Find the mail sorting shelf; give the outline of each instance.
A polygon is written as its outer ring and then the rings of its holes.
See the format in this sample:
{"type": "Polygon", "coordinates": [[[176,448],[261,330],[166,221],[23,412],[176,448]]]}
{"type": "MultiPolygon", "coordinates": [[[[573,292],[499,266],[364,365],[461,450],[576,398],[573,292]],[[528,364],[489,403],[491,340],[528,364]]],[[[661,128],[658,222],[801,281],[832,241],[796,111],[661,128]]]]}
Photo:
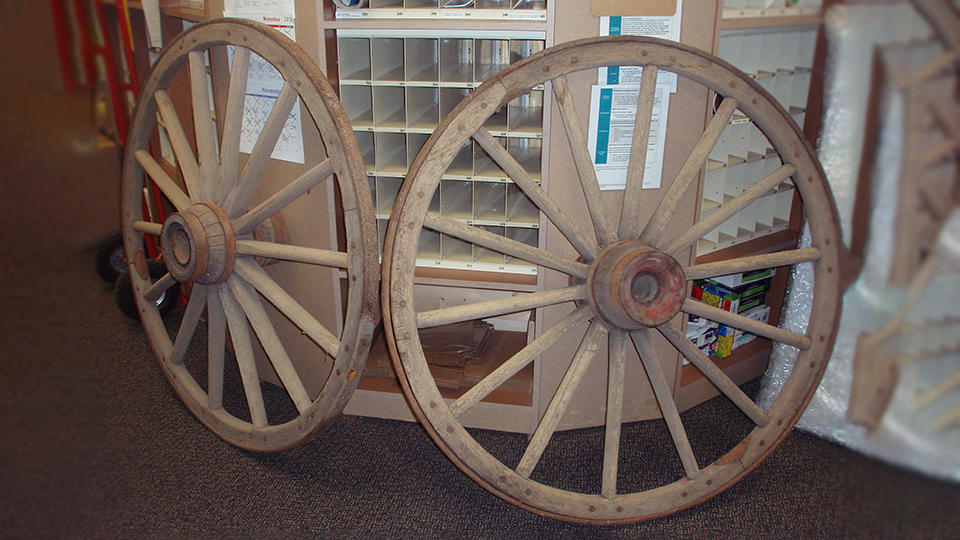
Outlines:
{"type": "MultiPolygon", "coordinates": [[[[440,122],[472,89],[510,64],[544,49],[544,32],[511,32],[485,31],[466,38],[462,33],[435,31],[428,37],[417,31],[340,30],[337,39],[341,100],[361,147],[376,208],[381,249],[387,223],[399,188],[417,153],[440,122]]],[[[455,156],[432,203],[432,211],[482,227],[491,232],[532,245],[538,245],[539,212],[533,204],[478,144],[468,140],[455,156]]],[[[544,90],[538,87],[518,97],[490,117],[485,126],[537,182],[541,177],[544,90]]],[[[425,231],[421,237],[417,264],[425,266],[536,274],[536,265],[430,231],[425,231]]]]}
{"type": "MultiPolygon", "coordinates": [[[[799,126],[803,127],[810,86],[817,27],[808,27],[725,31],[720,35],[718,55],[750,75],[786,109],[799,126]]],[[[766,138],[750,119],[737,112],[711,153],[706,173],[701,209],[701,218],[706,216],[780,166],[781,161],[766,138]]],[[[794,193],[791,182],[787,181],[773,191],[765,195],[706,235],[698,242],[697,254],[701,255],[783,230],[788,228],[794,193]]]]}
{"type": "Polygon", "coordinates": [[[446,18],[484,20],[518,19],[523,20],[546,20],[547,0],[369,0],[368,5],[361,9],[340,8],[336,9],[336,19],[367,19],[396,18],[419,19],[446,18]]]}

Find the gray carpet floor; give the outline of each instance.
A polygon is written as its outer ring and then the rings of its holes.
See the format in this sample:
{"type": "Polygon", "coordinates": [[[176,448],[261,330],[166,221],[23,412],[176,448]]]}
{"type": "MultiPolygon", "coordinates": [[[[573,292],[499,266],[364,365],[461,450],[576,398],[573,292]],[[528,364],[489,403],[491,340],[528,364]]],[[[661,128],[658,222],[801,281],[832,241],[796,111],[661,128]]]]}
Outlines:
{"type": "MultiPolygon", "coordinates": [[[[344,416],[312,443],[278,454],[260,456],[224,444],[192,417],[165,382],[139,326],[115,310],[110,289],[93,272],[93,245],[117,227],[119,168],[116,150],[94,150],[88,97],[61,93],[44,2],[0,2],[3,82],[0,87],[0,398],[0,537],[394,537],[890,537],[939,538],[960,537],[960,487],[915,475],[796,431],[754,473],[707,503],[649,523],[611,527],[594,527],[549,520],[512,507],[474,484],[445,458],[417,424],[344,416]]],[[[574,489],[589,489],[596,483],[600,432],[582,429],[559,436],[544,459],[542,477],[574,489]]],[[[701,463],[729,447],[747,426],[724,400],[715,400],[684,414],[701,463]]],[[[649,456],[624,472],[641,485],[678,472],[662,426],[630,426],[624,452],[649,456]]],[[[524,439],[503,433],[477,432],[505,461],[516,459],[524,439]]]]}

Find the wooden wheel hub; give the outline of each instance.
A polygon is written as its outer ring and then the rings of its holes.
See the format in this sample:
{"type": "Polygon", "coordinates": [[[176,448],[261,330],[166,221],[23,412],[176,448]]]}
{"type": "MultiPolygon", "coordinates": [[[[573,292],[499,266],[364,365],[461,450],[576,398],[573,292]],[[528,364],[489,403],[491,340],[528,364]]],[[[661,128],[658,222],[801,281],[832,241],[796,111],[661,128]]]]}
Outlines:
{"type": "Polygon", "coordinates": [[[679,312],[684,300],[686,279],[680,265],[673,257],[642,242],[636,240],[619,242],[608,247],[600,254],[591,266],[587,280],[588,300],[598,315],[610,324],[623,329],[635,329],[658,326],[667,322],[679,312]]]}
{"type": "Polygon", "coordinates": [[[172,277],[180,282],[211,284],[225,281],[232,272],[235,253],[233,229],[224,211],[212,203],[199,203],[183,211],[171,214],[164,223],[160,235],[160,241],[163,260],[172,277]]]}

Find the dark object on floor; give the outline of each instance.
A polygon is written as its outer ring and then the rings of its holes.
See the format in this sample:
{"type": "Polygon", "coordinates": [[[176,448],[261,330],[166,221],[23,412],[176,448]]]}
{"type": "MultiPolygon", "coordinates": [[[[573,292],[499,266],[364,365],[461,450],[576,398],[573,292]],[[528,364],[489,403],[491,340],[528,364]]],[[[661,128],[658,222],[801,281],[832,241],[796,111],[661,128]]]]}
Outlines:
{"type": "Polygon", "coordinates": [[[124,259],[123,244],[123,240],[121,232],[117,231],[106,238],[96,246],[95,253],[95,268],[98,275],[105,281],[109,283],[114,283],[122,272],[126,269],[126,263],[124,259]]]}
{"type": "MultiPolygon", "coordinates": [[[[114,300],[117,307],[126,315],[132,319],[139,321],[140,317],[134,297],[129,270],[125,269],[119,275],[114,284],[114,300]]],[[[160,313],[166,316],[177,304],[180,294],[179,284],[174,284],[173,286],[161,293],[160,297],[156,300],[160,313]]],[[[156,260],[152,260],[148,263],[152,282],[156,282],[167,272],[163,262],[156,260]]]]}

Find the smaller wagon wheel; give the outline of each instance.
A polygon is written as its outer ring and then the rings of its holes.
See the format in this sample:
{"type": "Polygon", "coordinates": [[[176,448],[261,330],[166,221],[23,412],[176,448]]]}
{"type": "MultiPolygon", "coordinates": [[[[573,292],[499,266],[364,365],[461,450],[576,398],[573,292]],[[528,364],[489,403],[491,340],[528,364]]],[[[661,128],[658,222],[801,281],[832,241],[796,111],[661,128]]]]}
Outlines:
{"type": "Polygon", "coordinates": [[[377,307],[378,268],[374,212],[359,149],[338,99],[318,68],[297,45],[265,24],[229,19],[199,24],[173,41],[158,61],[139,101],[125,154],[122,193],[123,236],[137,303],[146,334],[167,378],[191,411],[207,426],[230,443],[250,450],[273,451],[301,443],[337,416],[355,388],[379,314],[377,307]],[[281,180],[264,172],[285,125],[301,104],[306,112],[301,121],[305,129],[315,125],[322,143],[322,156],[303,172],[281,180]],[[267,109],[261,129],[247,159],[241,156],[241,135],[250,68],[268,69],[271,64],[283,78],[283,87],[267,109]],[[213,122],[206,63],[216,57],[232,62],[223,117],[217,125],[213,122]],[[190,297],[181,319],[170,332],[152,300],[177,281],[190,297]],[[176,210],[161,223],[145,221],[141,214],[147,176],[176,210]],[[167,273],[153,285],[148,278],[142,234],[157,238],[167,273]],[[179,169],[160,163],[146,150],[158,123],[166,132],[179,169]],[[283,392],[274,391],[265,399],[261,376],[275,374],[283,392]],[[194,146],[176,110],[192,109],[194,146]],[[179,104],[170,83],[175,80],[189,81],[190,91],[179,104]],[[333,204],[337,201],[336,215],[324,220],[315,217],[318,208],[333,204]],[[235,356],[236,368],[225,359],[235,356]]]}
{"type": "Polygon", "coordinates": [[[637,521],[667,514],[703,501],[733,484],[758,464],[785,437],[814,393],[833,345],[840,308],[839,265],[840,230],[831,193],[817,160],[788,114],[759,85],[728,64],[699,50],[660,40],[632,36],[583,40],[559,45],[510,66],[470,94],[446,118],[421,150],[397,199],[385,242],[383,303],[388,340],[402,384],[416,415],[449,458],[479,484],[507,501],[534,512],[556,518],[596,523],[637,521]],[[458,148],[471,138],[483,147],[571,245],[561,253],[523,244],[428,210],[432,196],[458,148]],[[418,311],[413,291],[418,241],[424,228],[538,264],[541,272],[565,279],[542,279],[549,289],[506,298],[418,311]],[[637,111],[635,134],[622,208],[606,208],[589,155],[583,128],[571,101],[566,75],[607,65],[644,66],[637,111]],[[418,331],[435,326],[549,307],[567,306],[558,321],[456,400],[444,400],[429,370],[418,331]],[[550,172],[554,183],[578,177],[582,198],[573,209],[586,205],[589,216],[575,215],[570,201],[555,197],[538,186],[520,163],[482,126],[492,113],[515,98],[546,82],[555,96],[577,170],[550,172]],[[707,157],[737,108],[757,124],[779,155],[783,165],[692,226],[670,238],[667,226],[686,192],[696,183],[707,157]],[[787,267],[805,262],[814,265],[813,310],[805,332],[798,333],[714,308],[687,297],[688,281],[770,267],[787,267]],[[685,266],[677,261],[697,240],[788,180],[799,192],[812,246],[685,266]],[[661,190],[641,190],[657,70],[674,72],[717,93],[723,100],[675,177],[661,190]],[[695,314],[799,350],[794,369],[775,401],[766,411],[753,401],[679,330],[679,316],[695,314]],[[514,456],[495,457],[461,421],[462,415],[521,369],[545,353],[542,362],[559,362],[567,369],[532,436],[514,456]],[[662,337],[693,365],[753,423],[749,434],[711,463],[698,463],[662,365],[670,359],[657,358],[653,344],[662,337]],[[605,418],[602,455],[596,456],[596,492],[561,486],[555,468],[544,474],[542,461],[590,364],[606,356],[607,390],[592,399],[605,418]],[[624,461],[637,455],[620,456],[625,375],[633,358],[651,386],[674,448],[668,452],[680,476],[654,487],[623,488],[624,461]],[[652,196],[661,200],[652,215],[638,215],[639,200],[652,196]],[[579,347],[558,351],[557,342],[569,335],[582,336],[579,347]]]}

